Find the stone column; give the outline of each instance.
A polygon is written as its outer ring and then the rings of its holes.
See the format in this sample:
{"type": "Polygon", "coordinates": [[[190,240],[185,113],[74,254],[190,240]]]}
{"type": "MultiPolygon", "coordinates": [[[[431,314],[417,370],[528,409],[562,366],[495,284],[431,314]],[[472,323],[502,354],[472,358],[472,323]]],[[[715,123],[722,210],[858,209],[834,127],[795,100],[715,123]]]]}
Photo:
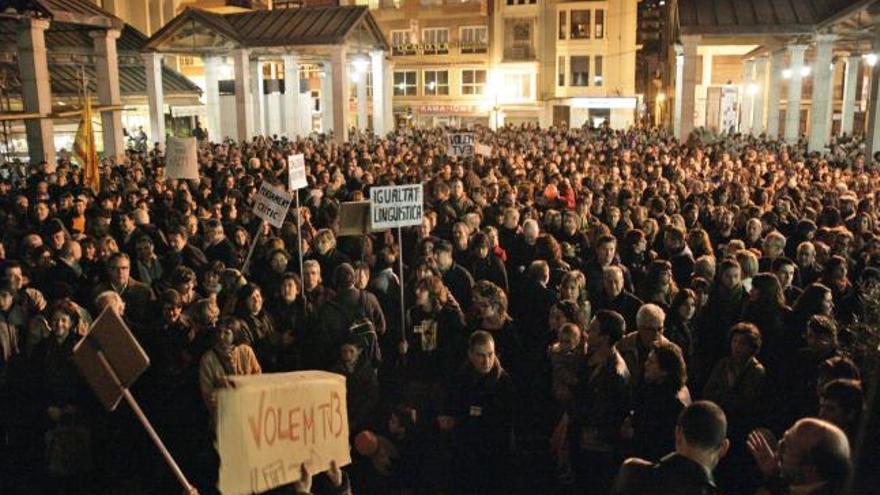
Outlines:
{"type": "Polygon", "coordinates": [[[30,113],[38,113],[42,116],[37,119],[26,119],[25,123],[29,160],[34,164],[46,161],[51,167],[55,166],[56,159],[53,122],[49,116],[52,110],[52,101],[45,40],[45,32],[50,24],[49,20],[32,18],[23,21],[18,25],[17,40],[18,59],[22,89],[23,111],[30,113]]]}
{"type": "Polygon", "coordinates": [[[321,94],[320,106],[322,114],[321,119],[322,132],[326,134],[332,130],[333,126],[333,119],[332,76],[332,64],[329,62],[322,62],[321,94]]]}
{"type": "Polygon", "coordinates": [[[214,56],[210,56],[203,59],[205,70],[205,91],[207,120],[206,125],[209,138],[212,142],[219,143],[226,137],[222,136],[221,119],[219,95],[219,67],[221,62],[219,57],[214,56]]]}
{"type": "Polygon", "coordinates": [[[336,140],[340,142],[347,142],[350,123],[349,96],[349,81],[346,51],[345,46],[336,46],[331,49],[332,81],[332,96],[334,101],[333,108],[333,131],[336,140]]]}
{"type": "Polygon", "coordinates": [[[393,94],[393,84],[394,62],[393,60],[386,60],[385,66],[384,89],[383,98],[385,130],[386,133],[395,131],[397,127],[394,113],[392,96],[393,94]]]}
{"type": "Polygon", "coordinates": [[[677,137],[681,135],[682,115],[683,76],[684,60],[684,50],[682,44],[676,44],[674,47],[676,55],[675,58],[675,90],[673,106],[673,134],[677,137]]]}
{"type": "Polygon", "coordinates": [[[367,81],[368,73],[365,72],[360,74],[355,73],[356,93],[357,103],[357,128],[359,132],[366,132],[369,126],[367,107],[367,81]]]}
{"type": "Polygon", "coordinates": [[[755,74],[754,82],[757,87],[757,92],[753,95],[751,131],[753,135],[759,135],[764,132],[765,128],[764,123],[764,109],[766,101],[765,96],[767,92],[767,70],[768,60],[766,56],[755,60],[754,66],[755,74]]]}
{"type": "Polygon", "coordinates": [[[121,102],[116,41],[122,33],[118,30],[111,29],[100,31],[93,31],[89,33],[93,40],[93,47],[95,55],[96,82],[99,104],[119,106],[117,110],[101,111],[102,128],[104,151],[104,157],[113,159],[115,164],[120,164],[124,161],[125,150],[122,120],[121,102]]]}
{"type": "Polygon", "coordinates": [[[384,51],[380,50],[371,52],[372,88],[372,128],[374,133],[382,137],[389,132],[386,120],[388,116],[385,107],[385,103],[386,79],[390,79],[389,75],[386,70],[384,51]]]}
{"type": "Polygon", "coordinates": [[[810,129],[808,147],[808,151],[822,151],[827,143],[830,133],[831,117],[829,101],[832,97],[833,85],[833,68],[831,68],[832,60],[833,43],[836,38],[835,35],[821,34],[816,36],[816,47],[813,72],[813,87],[811,101],[811,108],[810,129]]]}
{"type": "Polygon", "coordinates": [[[766,93],[767,105],[767,133],[769,138],[774,139],[779,138],[780,90],[782,83],[782,72],[784,68],[784,58],[785,52],[782,50],[777,50],[771,54],[768,82],[766,93]]]}
{"type": "Polygon", "coordinates": [[[841,134],[845,133],[851,135],[853,131],[854,119],[854,113],[856,105],[856,91],[860,70],[861,56],[850,54],[846,60],[842,107],[841,134]]]}
{"type": "Polygon", "coordinates": [[[164,93],[162,83],[162,65],[163,55],[155,52],[141,54],[144,62],[146,71],[147,92],[150,120],[150,138],[152,142],[158,142],[162,148],[165,144],[164,93]]]}
{"type": "Polygon", "coordinates": [[[237,130],[237,141],[242,142],[247,141],[253,138],[254,133],[253,114],[253,100],[251,94],[249,71],[250,63],[248,49],[237,49],[233,51],[235,82],[235,99],[237,130]]]}
{"type": "Polygon", "coordinates": [[[284,67],[284,82],[285,86],[284,99],[284,109],[283,116],[284,120],[283,129],[289,139],[293,139],[302,134],[299,123],[299,113],[305,109],[300,108],[299,95],[300,91],[299,60],[296,54],[290,53],[282,56],[284,67]]]}
{"type": "Polygon", "coordinates": [[[746,134],[751,133],[752,115],[752,103],[753,99],[751,87],[754,83],[754,60],[746,60],[743,65],[743,79],[742,92],[740,96],[739,132],[746,134]]]}
{"type": "MultiPolygon", "coordinates": [[[[866,162],[869,164],[873,163],[873,155],[880,150],[880,63],[876,63],[871,69],[870,90],[868,97],[867,112],[868,123],[865,142],[866,146],[865,154],[867,158],[866,162]]],[[[874,23],[873,31],[872,50],[873,53],[880,53],[880,16],[876,13],[872,12],[872,19],[874,23]]]]}
{"type": "Polygon", "coordinates": [[[697,73],[697,48],[699,44],[700,37],[691,35],[682,36],[681,54],[677,56],[676,103],[676,119],[678,123],[676,137],[680,140],[686,140],[694,127],[695,96],[697,73]]]}
{"type": "Polygon", "coordinates": [[[251,61],[250,71],[251,81],[251,90],[253,101],[253,111],[254,133],[258,135],[262,135],[266,134],[264,113],[263,68],[262,63],[258,58],[251,61]]]}
{"type": "Polygon", "coordinates": [[[800,121],[800,109],[802,89],[802,81],[803,77],[801,71],[804,66],[804,54],[806,50],[806,45],[789,45],[787,48],[789,55],[789,70],[792,72],[788,82],[788,90],[784,134],[785,141],[789,143],[794,143],[798,142],[800,121]]]}

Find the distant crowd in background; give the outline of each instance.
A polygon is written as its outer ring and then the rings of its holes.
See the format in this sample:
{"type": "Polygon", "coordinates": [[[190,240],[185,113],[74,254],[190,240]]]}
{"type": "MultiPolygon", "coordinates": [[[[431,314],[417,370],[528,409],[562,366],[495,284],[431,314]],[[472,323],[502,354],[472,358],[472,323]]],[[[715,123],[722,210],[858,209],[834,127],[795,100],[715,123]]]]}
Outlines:
{"type": "Polygon", "coordinates": [[[151,361],[132,391],[181,467],[202,494],[216,493],[218,457],[213,445],[217,393],[235,375],[319,369],[345,375],[353,464],[276,493],[429,495],[434,494],[840,494],[879,493],[877,412],[864,405],[876,378],[877,349],[864,349],[880,331],[880,171],[856,140],[839,140],[822,154],[761,137],[695,135],[685,144],[656,129],[508,127],[497,131],[475,128],[477,141],[492,146],[492,156],[452,157],[447,154],[447,129],[401,130],[382,138],[364,135],[342,144],[319,135],[295,140],[264,136],[245,143],[199,141],[200,180],[168,180],[159,147],[131,149],[122,164],[103,163],[100,192],[84,188],[81,170],[63,153],[55,164],[8,164],[0,182],[0,493],[180,493],[180,487],[128,408],[105,412],[71,360],[73,348],[108,305],[120,313],[151,361]],[[339,236],[341,203],[366,199],[373,185],[424,184],[426,213],[420,226],[404,229],[400,246],[395,231],[339,236]],[[287,188],[287,156],[304,153],[309,182],[280,230],[260,221],[251,210],[263,181],[287,188]],[[253,239],[257,242],[248,267],[243,266],[253,239]]]}

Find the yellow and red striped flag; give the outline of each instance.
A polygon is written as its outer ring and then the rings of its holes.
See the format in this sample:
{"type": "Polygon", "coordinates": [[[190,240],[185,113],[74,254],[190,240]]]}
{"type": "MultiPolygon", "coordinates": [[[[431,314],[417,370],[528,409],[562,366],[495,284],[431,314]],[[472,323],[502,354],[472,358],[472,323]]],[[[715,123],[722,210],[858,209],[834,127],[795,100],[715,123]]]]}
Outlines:
{"type": "Polygon", "coordinates": [[[90,99],[85,97],[81,121],[74,142],[74,153],[83,168],[83,179],[84,185],[92,189],[95,194],[100,193],[100,173],[94,134],[92,123],[92,113],[90,99]]]}

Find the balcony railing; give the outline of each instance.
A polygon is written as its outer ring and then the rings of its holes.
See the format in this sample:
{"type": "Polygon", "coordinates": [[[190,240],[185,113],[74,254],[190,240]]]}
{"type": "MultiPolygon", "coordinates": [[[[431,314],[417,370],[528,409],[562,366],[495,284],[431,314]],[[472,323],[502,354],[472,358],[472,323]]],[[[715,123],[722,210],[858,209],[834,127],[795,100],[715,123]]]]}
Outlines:
{"type": "Polygon", "coordinates": [[[456,49],[462,54],[483,54],[488,52],[488,43],[460,42],[451,42],[447,43],[430,43],[412,44],[414,43],[392,45],[392,56],[433,55],[445,55],[456,49]]]}

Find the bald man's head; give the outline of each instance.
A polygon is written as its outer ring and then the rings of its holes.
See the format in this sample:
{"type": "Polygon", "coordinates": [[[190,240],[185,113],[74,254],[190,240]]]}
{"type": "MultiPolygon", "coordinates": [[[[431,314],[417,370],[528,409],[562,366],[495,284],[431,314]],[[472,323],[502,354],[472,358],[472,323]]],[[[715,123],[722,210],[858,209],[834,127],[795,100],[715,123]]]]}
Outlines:
{"type": "Polygon", "coordinates": [[[828,482],[835,486],[843,486],[851,473],[850,446],[845,433],[838,427],[826,421],[814,418],[805,418],[796,422],[784,435],[784,448],[780,448],[782,471],[795,484],[805,484],[821,482],[828,482]]]}

